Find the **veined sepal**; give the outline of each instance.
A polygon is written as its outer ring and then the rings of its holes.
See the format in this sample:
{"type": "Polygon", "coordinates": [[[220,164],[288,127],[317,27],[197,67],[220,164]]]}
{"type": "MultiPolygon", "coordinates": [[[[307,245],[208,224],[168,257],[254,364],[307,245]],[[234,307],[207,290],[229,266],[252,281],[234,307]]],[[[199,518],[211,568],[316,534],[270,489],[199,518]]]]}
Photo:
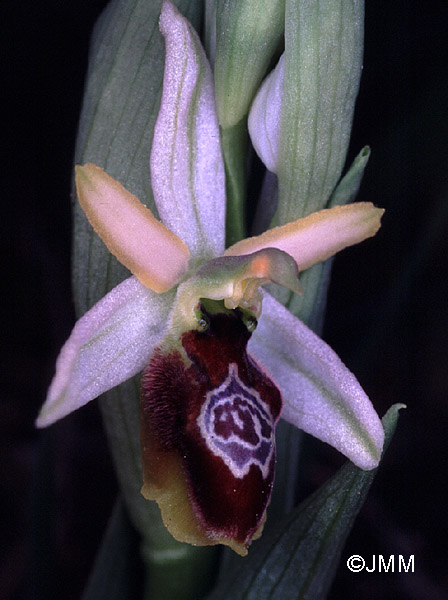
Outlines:
{"type": "Polygon", "coordinates": [[[130,277],[114,288],[82,317],[76,324],[69,338],[60,352],[56,365],[56,372],[36,423],[37,427],[46,427],[57,421],[138,373],[145,367],[155,347],[159,345],[165,334],[166,323],[174,293],[158,294],[148,289],[134,277],[130,277]]]}
{"type": "Polygon", "coordinates": [[[165,66],[163,88],[160,109],[155,127],[150,162],[152,187],[159,214],[164,224],[188,245],[192,256],[204,258],[220,255],[224,249],[225,214],[226,206],[224,165],[222,155],[218,122],[216,114],[212,72],[196,31],[171,2],[163,0],[159,25],[165,40],[165,66]]]}
{"type": "Polygon", "coordinates": [[[384,432],[379,418],[371,402],[354,376],[330,347],[266,292],[264,299],[264,310],[256,332],[249,345],[249,354],[260,361],[281,391],[283,399],[282,418],[298,428],[331,445],[346,456],[361,469],[368,470],[378,467],[384,440],[384,432]]]}
{"type": "Polygon", "coordinates": [[[280,414],[282,403],[280,393],[273,383],[247,354],[246,347],[251,334],[241,309],[227,310],[223,302],[205,301],[199,306],[209,325],[203,330],[194,329],[183,332],[176,341],[171,335],[156,350],[142,378],[141,399],[141,432],[143,475],[143,495],[159,504],[165,525],[177,540],[197,545],[225,544],[241,555],[247,554],[247,548],[253,539],[261,534],[274,480],[275,452],[275,426],[280,414]]]}

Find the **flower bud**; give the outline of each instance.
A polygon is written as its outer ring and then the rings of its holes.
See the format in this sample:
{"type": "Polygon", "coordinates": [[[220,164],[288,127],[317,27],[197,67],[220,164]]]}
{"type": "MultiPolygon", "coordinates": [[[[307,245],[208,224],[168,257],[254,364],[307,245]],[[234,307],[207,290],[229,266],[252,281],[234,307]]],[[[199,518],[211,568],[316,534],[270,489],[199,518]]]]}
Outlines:
{"type": "Polygon", "coordinates": [[[248,121],[248,127],[252,143],[258,155],[269,171],[276,173],[278,166],[278,152],[280,129],[281,112],[283,101],[284,65],[285,56],[283,52],[275,69],[265,79],[256,96],[251,108],[248,121]]]}
{"type": "Polygon", "coordinates": [[[245,117],[258,87],[267,69],[284,30],[284,0],[245,0],[236,2],[232,0],[219,1],[217,12],[216,51],[214,68],[215,76],[215,86],[217,109],[220,125],[225,129],[232,127],[245,117]]]}

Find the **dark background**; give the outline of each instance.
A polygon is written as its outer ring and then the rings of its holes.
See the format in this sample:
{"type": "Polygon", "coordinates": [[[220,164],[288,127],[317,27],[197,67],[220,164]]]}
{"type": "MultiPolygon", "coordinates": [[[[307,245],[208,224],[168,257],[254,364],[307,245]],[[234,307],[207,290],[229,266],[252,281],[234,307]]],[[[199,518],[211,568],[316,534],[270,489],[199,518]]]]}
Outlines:
{"type": "MultiPolygon", "coordinates": [[[[448,409],[447,274],[448,200],[447,157],[448,151],[447,10],[443,2],[378,1],[367,3],[365,65],[355,119],[350,158],[368,143],[373,150],[359,198],[387,208],[379,236],[336,257],[324,336],[358,377],[381,414],[394,402],[406,402],[394,439],[346,547],[330,598],[417,600],[448,598],[447,495],[442,491],[446,478],[448,409]],[[415,574],[351,574],[344,563],[354,553],[365,556],[399,554],[415,556],[415,574]]],[[[3,287],[0,429],[0,597],[10,600],[56,597],[69,600],[79,597],[116,495],[115,481],[95,402],[45,432],[35,432],[33,422],[53,373],[55,357],[75,322],[70,290],[70,182],[74,144],[87,61],[89,34],[105,1],[73,2],[44,1],[6,2],[2,9],[7,49],[2,89],[9,101],[1,116],[4,133],[1,257],[4,266],[3,287]]],[[[322,444],[309,442],[312,458],[303,464],[303,490],[316,489],[342,462],[342,458],[322,444]]]]}

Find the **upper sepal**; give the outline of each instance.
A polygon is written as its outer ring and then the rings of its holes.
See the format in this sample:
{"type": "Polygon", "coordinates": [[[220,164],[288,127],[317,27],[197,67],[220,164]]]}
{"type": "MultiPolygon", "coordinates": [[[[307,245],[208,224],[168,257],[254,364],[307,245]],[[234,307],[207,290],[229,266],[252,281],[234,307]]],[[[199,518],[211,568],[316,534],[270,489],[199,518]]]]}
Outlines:
{"type": "Polygon", "coordinates": [[[263,364],[281,391],[284,403],[281,417],[289,422],[339,450],[360,468],[368,470],[378,466],[383,446],[384,434],[381,422],[370,401],[353,374],[345,366],[333,350],[270,295],[265,293],[263,313],[249,347],[250,354],[263,364]]]}
{"type": "Polygon", "coordinates": [[[225,213],[226,204],[224,166],[221,150],[219,127],[216,113],[212,72],[195,30],[171,2],[164,0],[160,18],[160,30],[165,39],[165,69],[161,105],[154,131],[150,165],[152,187],[159,214],[166,226],[186,243],[194,257],[206,258],[220,255],[224,249],[225,213]]]}
{"type": "Polygon", "coordinates": [[[222,303],[208,302],[200,307],[209,324],[205,331],[194,330],[183,333],[177,344],[163,344],[154,354],[142,380],[141,405],[141,432],[144,484],[142,492],[146,498],[157,500],[166,526],[176,539],[199,545],[225,544],[244,556],[252,539],[261,533],[273,483],[275,458],[275,444],[274,429],[281,410],[281,399],[278,390],[247,355],[246,347],[250,334],[239,310],[227,311],[222,303]]]}

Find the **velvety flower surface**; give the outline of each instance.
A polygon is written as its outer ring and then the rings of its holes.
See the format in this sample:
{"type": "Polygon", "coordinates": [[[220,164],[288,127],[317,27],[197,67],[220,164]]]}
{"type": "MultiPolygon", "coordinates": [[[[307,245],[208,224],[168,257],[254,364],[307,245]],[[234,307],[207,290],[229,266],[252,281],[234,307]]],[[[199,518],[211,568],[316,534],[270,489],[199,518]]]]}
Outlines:
{"type": "Polygon", "coordinates": [[[131,194],[96,165],[77,167],[76,183],[79,201],[94,228],[112,252],[134,275],[116,287],[79,320],[58,358],[55,376],[36,424],[43,428],[143,370],[141,397],[141,430],[143,479],[142,493],[159,504],[165,524],[176,539],[200,545],[224,543],[244,555],[252,539],[261,533],[274,479],[275,449],[275,426],[280,416],[340,450],[361,468],[371,469],[378,465],[384,438],[381,422],[362,388],[333,351],[301,322],[259,286],[272,281],[300,294],[298,272],[377,232],[382,211],[365,203],[325,210],[241,242],[224,251],[225,182],[213,93],[212,74],[196,33],[172,4],[164,1],[159,25],[166,41],[166,62],[161,108],[154,135],[151,158],[151,181],[161,222],[131,194]]]}
{"type": "Polygon", "coordinates": [[[144,472],[144,495],[159,502],[165,523],[171,523],[172,534],[185,541],[203,545],[212,541],[226,543],[242,555],[264,521],[266,505],[273,485],[275,458],[275,426],[280,414],[282,402],[278,389],[247,354],[246,347],[251,334],[242,319],[240,309],[223,311],[217,306],[210,312],[200,306],[209,322],[207,331],[188,331],[181,336],[181,345],[188,358],[188,367],[179,351],[155,352],[142,378],[142,445],[144,472]]]}

